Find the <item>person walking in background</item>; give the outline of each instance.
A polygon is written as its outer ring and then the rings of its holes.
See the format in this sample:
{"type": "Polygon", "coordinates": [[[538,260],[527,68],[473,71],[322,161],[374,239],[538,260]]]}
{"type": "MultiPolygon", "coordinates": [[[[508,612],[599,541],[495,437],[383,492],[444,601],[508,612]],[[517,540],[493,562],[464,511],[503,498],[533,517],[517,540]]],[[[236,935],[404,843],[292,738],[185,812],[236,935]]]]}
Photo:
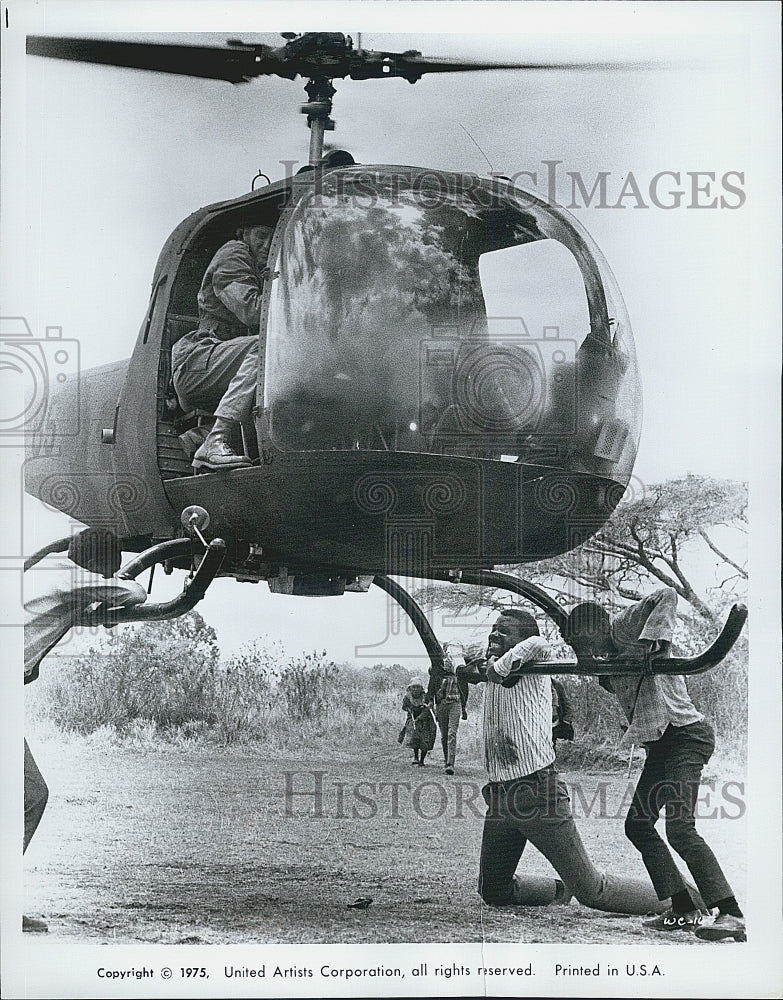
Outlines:
{"type": "MultiPolygon", "coordinates": [[[[601,678],[601,685],[615,694],[630,724],[623,739],[645,747],[647,757],[625,821],[625,834],[638,850],[660,899],[671,898],[671,909],[646,923],[647,927],[663,931],[692,931],[703,940],[746,940],[745,920],[734,894],[712,850],[696,830],[695,815],[702,771],[715,749],[714,731],[691,701],[684,675],[642,673],[601,678]],[[665,807],[667,843],[678,853],[687,866],[708,909],[717,908],[719,912],[711,921],[705,923],[699,904],[685,882],[667,846],[655,829],[661,811],[665,807]]],[[[633,657],[645,662],[651,657],[669,657],[676,619],[677,593],[666,586],[621,612],[612,622],[602,607],[589,601],[575,607],[569,614],[566,638],[578,655],[633,657]]]]}
{"type": "Polygon", "coordinates": [[[465,714],[462,705],[456,677],[454,664],[448,654],[448,643],[443,643],[444,654],[443,669],[445,674],[435,695],[436,717],[440,731],[444,760],[445,774],[454,775],[457,735],[461,716],[465,714]]]}
{"type": "Polygon", "coordinates": [[[412,764],[424,766],[426,755],[434,746],[436,731],[435,721],[429,708],[425,703],[425,691],[420,679],[414,678],[408,685],[402,703],[402,708],[407,714],[406,721],[397,741],[413,750],[413,757],[412,764]]]}
{"type": "Polygon", "coordinates": [[[553,748],[556,749],[558,739],[573,741],[574,737],[573,718],[571,704],[564,685],[559,681],[551,678],[552,690],[552,736],[553,748]]]}
{"type": "Polygon", "coordinates": [[[435,719],[429,705],[425,704],[422,710],[416,715],[414,725],[414,734],[412,744],[414,752],[414,763],[416,754],[418,751],[418,765],[424,767],[426,755],[433,749],[437,734],[437,727],[435,719]]]}

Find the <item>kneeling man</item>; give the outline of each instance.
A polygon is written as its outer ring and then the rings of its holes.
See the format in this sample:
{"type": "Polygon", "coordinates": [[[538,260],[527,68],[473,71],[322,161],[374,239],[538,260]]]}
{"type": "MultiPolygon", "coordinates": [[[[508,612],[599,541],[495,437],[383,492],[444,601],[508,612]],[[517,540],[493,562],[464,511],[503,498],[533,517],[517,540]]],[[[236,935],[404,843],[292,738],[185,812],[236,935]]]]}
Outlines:
{"type": "Polygon", "coordinates": [[[485,761],[489,781],[482,791],[488,808],[484,823],[480,860],[479,890],[484,901],[495,905],[543,905],[569,902],[573,895],[583,904],[602,911],[637,915],[664,911],[669,904],[660,902],[650,882],[598,871],[588,856],[572,816],[568,792],[555,770],[552,734],[552,690],[549,676],[524,673],[513,687],[501,685],[513,667],[529,662],[552,659],[549,645],[540,635],[534,615],[519,609],[508,609],[496,621],[490,634],[483,722],[485,761]],[[558,877],[517,874],[516,870],[528,841],[549,860],[558,877]]]}

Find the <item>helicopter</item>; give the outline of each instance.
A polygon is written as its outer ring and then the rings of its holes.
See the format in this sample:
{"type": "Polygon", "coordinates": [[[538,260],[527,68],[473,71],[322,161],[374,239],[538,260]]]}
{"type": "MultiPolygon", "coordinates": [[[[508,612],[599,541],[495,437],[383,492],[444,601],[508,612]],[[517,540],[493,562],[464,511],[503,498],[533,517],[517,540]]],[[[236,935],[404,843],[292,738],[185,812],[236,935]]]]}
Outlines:
{"type": "MultiPolygon", "coordinates": [[[[156,565],[192,571],[181,595],[168,603],[89,611],[81,623],[157,620],[182,614],[202,598],[216,575],[266,584],[272,592],[300,596],[331,596],[381,587],[410,615],[437,675],[444,654],[425,613],[393,576],[503,587],[528,599],[563,627],[566,613],[543,589],[493,567],[535,561],[571,550],[596,534],[620,502],[630,479],[641,433],[641,385],[629,317],[615,278],[592,237],[567,210],[507,178],[391,164],[357,164],[347,150],[325,150],[324,134],[333,130],[334,80],[401,79],[415,85],[425,74],[567,67],[566,63],[495,63],[426,58],[418,51],[370,51],[340,32],[287,33],[282,47],[231,41],[223,47],[28,36],[27,54],[240,83],[262,75],[305,80],[309,151],[307,167],[247,194],[198,209],[174,228],[159,255],[146,312],[130,359],[48,383],[39,421],[26,437],[25,490],[81,523],[115,529],[125,551],[139,553],[120,573],[131,578],[156,565]],[[171,384],[171,348],[198,324],[196,297],[203,274],[217,249],[248,223],[274,229],[269,258],[274,277],[265,287],[260,327],[256,408],[242,439],[253,466],[195,475],[184,443],[214,415],[182,406],[171,384]],[[549,322],[535,304],[538,284],[558,290],[560,307],[549,322]]],[[[666,672],[707,670],[727,654],[743,625],[745,610],[736,605],[718,639],[700,657],[666,660],[666,672]]],[[[637,665],[582,660],[539,665],[541,672],[619,673],[639,670],[637,665]]],[[[61,538],[27,560],[29,566],[68,543],[61,538]]],[[[57,343],[46,343],[56,369],[57,343]]]]}

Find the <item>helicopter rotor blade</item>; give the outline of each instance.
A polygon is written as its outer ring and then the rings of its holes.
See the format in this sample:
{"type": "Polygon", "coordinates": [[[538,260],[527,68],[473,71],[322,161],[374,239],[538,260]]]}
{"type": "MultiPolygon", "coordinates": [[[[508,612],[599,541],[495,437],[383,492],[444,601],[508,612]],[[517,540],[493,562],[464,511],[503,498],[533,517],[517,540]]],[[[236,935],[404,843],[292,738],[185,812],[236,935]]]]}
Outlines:
{"type": "Polygon", "coordinates": [[[74,61],[146,70],[240,83],[245,82],[255,76],[276,73],[293,77],[275,54],[276,50],[262,45],[242,47],[213,47],[66,37],[28,36],[26,46],[27,54],[74,61]]]}
{"type": "Polygon", "coordinates": [[[31,55],[227,81],[236,84],[264,75],[273,75],[293,80],[297,77],[334,79],[348,77],[355,80],[390,78],[402,78],[414,83],[427,73],[455,73],[509,70],[537,70],[635,68],[638,64],[585,62],[472,62],[448,58],[427,58],[415,50],[400,53],[357,49],[342,35],[321,36],[312,34],[299,37],[278,48],[232,40],[224,47],[49,36],[28,36],[26,52],[31,55]]]}
{"type": "Polygon", "coordinates": [[[447,58],[426,58],[417,53],[411,54],[380,53],[367,51],[363,62],[351,68],[349,76],[353,79],[392,77],[402,78],[414,83],[425,74],[436,73],[455,73],[512,70],[571,70],[578,69],[595,70],[640,68],[640,64],[623,63],[575,62],[470,62],[447,58]]]}

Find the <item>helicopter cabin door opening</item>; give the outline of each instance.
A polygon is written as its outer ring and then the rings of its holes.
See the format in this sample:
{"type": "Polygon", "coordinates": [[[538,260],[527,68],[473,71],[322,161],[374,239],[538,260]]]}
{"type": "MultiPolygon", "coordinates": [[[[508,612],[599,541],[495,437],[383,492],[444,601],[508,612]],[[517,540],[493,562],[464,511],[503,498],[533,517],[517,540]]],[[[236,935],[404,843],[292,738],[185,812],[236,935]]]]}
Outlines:
{"type": "MultiPolygon", "coordinates": [[[[160,353],[158,377],[157,438],[158,467],[164,480],[194,475],[191,458],[214,422],[214,411],[220,396],[199,405],[193,405],[179,397],[172,378],[172,349],[176,343],[199,327],[198,294],[206,271],[216,252],[229,241],[237,238],[238,230],[245,226],[263,225],[274,229],[279,219],[282,197],[274,198],[271,202],[267,191],[259,199],[227,209],[222,206],[214,206],[207,212],[205,221],[192,230],[191,234],[183,241],[169,299],[160,353]]],[[[258,444],[252,419],[242,425],[241,434],[236,443],[238,450],[255,459],[258,455],[258,444]]],[[[255,336],[260,338],[259,349],[262,358],[265,338],[265,324],[262,318],[259,330],[252,330],[236,322],[238,336],[255,336]]]]}

